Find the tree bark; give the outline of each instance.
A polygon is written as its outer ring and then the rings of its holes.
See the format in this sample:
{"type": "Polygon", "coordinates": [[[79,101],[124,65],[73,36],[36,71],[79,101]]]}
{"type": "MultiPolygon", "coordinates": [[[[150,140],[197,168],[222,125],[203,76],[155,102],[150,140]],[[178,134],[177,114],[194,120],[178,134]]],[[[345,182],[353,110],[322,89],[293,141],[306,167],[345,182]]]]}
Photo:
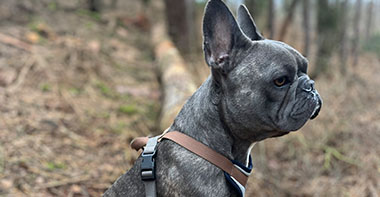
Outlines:
{"type": "Polygon", "coordinates": [[[303,3],[303,21],[304,37],[304,41],[303,54],[306,58],[307,57],[309,56],[310,46],[310,1],[308,0],[304,0],[303,3]]]}
{"type": "Polygon", "coordinates": [[[159,127],[162,131],[169,127],[173,123],[174,119],[186,101],[195,91],[197,87],[194,82],[190,73],[187,69],[185,62],[179,52],[179,51],[170,39],[166,31],[164,20],[165,20],[164,13],[165,8],[161,1],[157,0],[151,2],[152,11],[151,9],[152,26],[151,39],[154,50],[154,54],[158,72],[161,83],[162,95],[162,105],[159,123],[159,127]]]}
{"type": "MultiPolygon", "coordinates": [[[[269,6],[269,1],[253,0],[245,0],[244,3],[252,15],[255,19],[256,20],[260,18],[267,10],[269,6]]],[[[256,24],[257,26],[257,23],[256,24]]]]}
{"type": "Polygon", "coordinates": [[[118,0],[112,0],[111,3],[111,7],[110,5],[111,9],[116,9],[118,2],[118,0]]]}
{"type": "Polygon", "coordinates": [[[287,15],[284,20],[281,27],[279,36],[279,40],[282,41],[283,41],[287,33],[287,31],[292,22],[296,7],[299,1],[300,0],[293,0],[291,3],[291,4],[287,13],[287,15]]]}
{"type": "Polygon", "coordinates": [[[317,5],[317,30],[318,42],[317,57],[316,64],[311,74],[311,78],[316,78],[322,74],[327,72],[330,58],[332,54],[335,49],[336,45],[338,22],[338,18],[337,9],[336,5],[332,4],[330,5],[328,0],[318,0],[317,5]]]}
{"type": "Polygon", "coordinates": [[[252,13],[252,11],[258,9],[256,8],[257,4],[256,0],[245,0],[244,4],[247,6],[248,10],[250,10],[252,13]]]}
{"type": "Polygon", "coordinates": [[[267,27],[269,34],[269,39],[273,39],[274,38],[275,30],[275,9],[274,0],[269,0],[268,13],[268,20],[267,27]]]}
{"type": "Polygon", "coordinates": [[[365,34],[366,36],[365,38],[367,42],[369,38],[370,38],[372,29],[373,11],[374,5],[374,1],[373,0],[368,4],[367,13],[366,26],[366,30],[365,34]]]}
{"type": "Polygon", "coordinates": [[[100,12],[101,8],[101,0],[88,0],[88,2],[89,10],[93,12],[100,12]]]}
{"type": "Polygon", "coordinates": [[[356,1],[355,10],[355,14],[353,22],[353,31],[354,33],[352,43],[352,49],[353,65],[355,68],[358,63],[359,44],[360,38],[360,22],[361,14],[362,0],[358,0],[356,1]]]}
{"type": "Polygon", "coordinates": [[[169,34],[175,44],[183,55],[187,55],[194,50],[194,42],[196,34],[195,35],[194,13],[194,0],[164,0],[166,9],[166,13],[165,11],[169,34]]]}
{"type": "Polygon", "coordinates": [[[341,11],[340,20],[340,46],[339,50],[340,66],[340,72],[342,75],[346,75],[347,71],[347,16],[348,4],[348,0],[343,0],[340,7],[341,11]]]}

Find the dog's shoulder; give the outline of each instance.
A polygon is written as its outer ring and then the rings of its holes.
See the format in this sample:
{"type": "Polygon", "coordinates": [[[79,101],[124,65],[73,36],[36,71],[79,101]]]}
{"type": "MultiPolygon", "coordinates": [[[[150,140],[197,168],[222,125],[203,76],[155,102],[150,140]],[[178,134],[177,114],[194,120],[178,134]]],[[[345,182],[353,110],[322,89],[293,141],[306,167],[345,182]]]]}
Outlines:
{"type": "MultiPolygon", "coordinates": [[[[224,172],[212,164],[177,144],[168,140],[164,140],[159,143],[156,158],[156,182],[158,195],[167,196],[233,196],[232,191],[224,176],[224,172]]],[[[104,193],[103,197],[130,196],[136,197],[145,196],[145,189],[140,177],[140,165],[143,158],[139,157],[131,169],[117,179],[113,185],[104,193]]]]}
{"type": "Polygon", "coordinates": [[[160,143],[157,154],[156,166],[157,168],[157,186],[158,192],[164,196],[231,196],[231,189],[225,179],[223,171],[207,161],[191,152],[179,145],[169,140],[165,140],[160,143]]]}
{"type": "Polygon", "coordinates": [[[143,158],[139,157],[132,168],[124,174],[119,177],[114,183],[103,195],[105,197],[128,196],[133,197],[145,196],[145,193],[141,193],[144,191],[144,186],[140,178],[140,164],[143,158]]]}

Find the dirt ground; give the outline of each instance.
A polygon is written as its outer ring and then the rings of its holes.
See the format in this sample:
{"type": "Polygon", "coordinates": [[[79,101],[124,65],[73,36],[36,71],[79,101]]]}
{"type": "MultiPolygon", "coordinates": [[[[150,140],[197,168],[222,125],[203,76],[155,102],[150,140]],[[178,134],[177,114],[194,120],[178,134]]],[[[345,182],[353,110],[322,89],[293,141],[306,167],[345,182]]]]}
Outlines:
{"type": "Polygon", "coordinates": [[[0,40],[17,39],[16,43],[8,43],[0,42],[0,196],[98,196],[122,173],[128,169],[136,156],[135,152],[129,150],[129,141],[136,136],[147,135],[155,129],[160,93],[149,44],[147,25],[138,16],[143,14],[141,4],[133,1],[119,2],[118,9],[105,9],[101,15],[88,12],[85,6],[77,7],[76,1],[53,3],[49,1],[7,1],[0,4],[0,40]]]}
{"type": "MultiPolygon", "coordinates": [[[[129,168],[138,155],[128,147],[130,140],[137,136],[144,136],[157,131],[157,121],[160,108],[160,88],[149,41],[149,21],[141,2],[132,0],[118,1],[117,8],[112,8],[110,0],[99,15],[87,11],[85,6],[74,0],[52,2],[48,0],[30,1],[5,1],[0,3],[0,196],[100,196],[111,183],[129,168]]],[[[324,106],[318,118],[308,123],[301,131],[279,138],[262,141],[253,149],[254,171],[249,180],[247,196],[380,196],[380,89],[380,58],[372,54],[363,54],[360,58],[360,64],[355,68],[350,68],[351,74],[345,77],[335,74],[318,78],[316,85],[324,100],[324,106]]]]}

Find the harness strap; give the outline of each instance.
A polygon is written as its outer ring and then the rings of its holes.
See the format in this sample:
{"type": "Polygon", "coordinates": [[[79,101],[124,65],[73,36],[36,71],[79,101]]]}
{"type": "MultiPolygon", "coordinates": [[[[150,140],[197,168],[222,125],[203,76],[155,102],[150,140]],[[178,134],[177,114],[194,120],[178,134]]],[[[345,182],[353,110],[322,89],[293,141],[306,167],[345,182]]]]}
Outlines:
{"type": "Polygon", "coordinates": [[[162,139],[167,139],[172,141],[176,143],[213,164],[222,170],[230,176],[231,181],[236,181],[240,184],[236,184],[240,189],[241,196],[244,196],[244,188],[247,182],[249,174],[252,168],[252,162],[249,157],[249,169],[241,170],[242,167],[233,163],[229,159],[200,142],[185,134],[181,133],[177,131],[173,131],[163,134],[165,135],[157,136],[152,138],[144,137],[139,137],[131,142],[131,147],[138,151],[146,145],[142,154],[143,160],[142,165],[142,179],[144,183],[146,192],[146,196],[155,197],[156,193],[155,176],[155,165],[154,167],[157,140],[162,139]],[[153,165],[153,168],[152,166],[144,170],[144,163],[146,164],[153,165]],[[154,176],[150,179],[149,176],[144,176],[144,173],[154,176]],[[153,172],[151,174],[147,172],[153,172]]]}
{"type": "Polygon", "coordinates": [[[144,184],[145,188],[146,197],[156,197],[156,185],[155,178],[156,180],[155,171],[155,163],[156,149],[159,137],[151,137],[153,138],[148,138],[148,140],[146,143],[146,145],[142,154],[141,171],[141,178],[144,184]]]}
{"type": "Polygon", "coordinates": [[[157,194],[156,189],[156,181],[154,180],[150,181],[143,181],[145,188],[146,197],[156,197],[157,194]]]}
{"type": "Polygon", "coordinates": [[[147,143],[149,139],[149,137],[136,137],[138,138],[133,139],[130,144],[131,148],[132,148],[137,151],[138,151],[144,147],[147,143]]]}
{"type": "Polygon", "coordinates": [[[240,171],[231,161],[224,156],[217,152],[211,149],[202,143],[184,134],[177,131],[172,131],[165,134],[162,138],[170,140],[180,145],[199,156],[205,159],[211,163],[218,167],[227,173],[232,177],[238,181],[241,185],[245,186],[248,180],[248,176],[240,171]]]}

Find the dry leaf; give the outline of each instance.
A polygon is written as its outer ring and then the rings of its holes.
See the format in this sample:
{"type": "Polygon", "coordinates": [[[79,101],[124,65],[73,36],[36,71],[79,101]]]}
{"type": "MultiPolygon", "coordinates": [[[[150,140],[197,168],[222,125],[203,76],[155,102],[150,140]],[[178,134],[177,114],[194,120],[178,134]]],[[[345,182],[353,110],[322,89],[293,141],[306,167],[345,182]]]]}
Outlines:
{"type": "Polygon", "coordinates": [[[40,38],[40,36],[35,32],[28,32],[26,35],[26,37],[27,41],[33,44],[35,44],[39,42],[40,38]]]}

